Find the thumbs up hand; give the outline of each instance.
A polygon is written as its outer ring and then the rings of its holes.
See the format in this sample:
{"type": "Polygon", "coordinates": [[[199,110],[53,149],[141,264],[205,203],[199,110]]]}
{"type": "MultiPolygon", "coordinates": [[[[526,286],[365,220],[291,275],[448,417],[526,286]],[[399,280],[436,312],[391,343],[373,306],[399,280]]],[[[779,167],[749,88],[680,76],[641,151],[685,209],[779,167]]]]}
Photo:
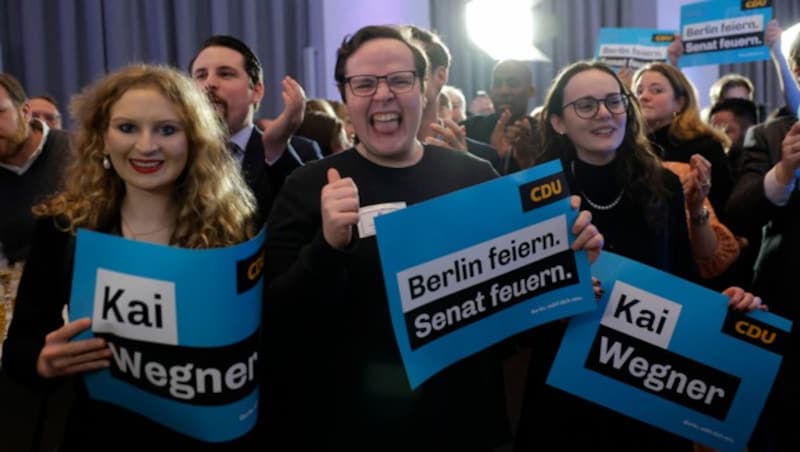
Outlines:
{"type": "Polygon", "coordinates": [[[342,250],[352,242],[352,227],[358,223],[359,200],[357,187],[352,178],[342,178],[336,168],[329,168],[327,172],[328,183],[321,190],[321,209],[323,236],[328,244],[335,249],[342,250]]]}

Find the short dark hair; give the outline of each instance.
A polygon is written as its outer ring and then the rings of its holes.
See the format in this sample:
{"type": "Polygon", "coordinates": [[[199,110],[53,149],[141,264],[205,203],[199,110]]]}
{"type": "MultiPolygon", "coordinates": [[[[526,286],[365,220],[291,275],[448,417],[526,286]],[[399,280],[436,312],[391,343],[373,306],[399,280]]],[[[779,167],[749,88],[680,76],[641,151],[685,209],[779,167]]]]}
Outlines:
{"type": "Polygon", "coordinates": [[[337,52],[337,58],[335,68],[334,76],[343,101],[346,102],[346,82],[345,78],[346,74],[346,62],[359,48],[369,41],[376,39],[392,39],[400,41],[409,48],[413,56],[416,75],[420,82],[421,91],[425,92],[425,79],[428,67],[428,62],[425,53],[402,34],[397,28],[389,26],[367,26],[358,30],[355,34],[346,36],[337,52]]]}
{"type": "Polygon", "coordinates": [[[24,104],[27,100],[27,96],[21,83],[12,75],[8,73],[0,73],[0,85],[4,87],[13,103],[18,107],[24,104]]]}
{"type": "Polygon", "coordinates": [[[58,109],[59,107],[57,102],[54,97],[48,94],[40,94],[31,97],[30,100],[36,99],[40,99],[45,101],[51,104],[58,109]]]}
{"type": "Polygon", "coordinates": [[[409,32],[411,39],[419,42],[425,51],[430,63],[431,70],[440,67],[449,68],[451,61],[451,55],[448,48],[441,40],[438,35],[431,31],[412,25],[406,25],[405,27],[409,32]]]}
{"type": "Polygon", "coordinates": [[[748,78],[739,74],[731,73],[723,76],[713,83],[710,89],[709,96],[712,102],[715,103],[722,100],[727,90],[734,87],[742,87],[746,89],[752,99],[754,91],[754,87],[752,81],[748,78]]]}
{"type": "Polygon", "coordinates": [[[193,65],[198,55],[205,49],[209,47],[225,47],[233,50],[242,55],[244,60],[244,67],[252,86],[254,86],[263,80],[263,70],[262,65],[259,59],[251,49],[242,41],[230,35],[215,35],[206,39],[190,62],[188,69],[191,75],[193,65]]]}
{"type": "Polygon", "coordinates": [[[492,85],[494,85],[495,79],[496,74],[501,67],[506,66],[513,66],[521,69],[525,78],[523,81],[531,86],[533,83],[533,76],[530,65],[526,62],[521,60],[513,59],[505,59],[497,62],[493,67],[491,77],[492,81],[492,85]]]}
{"type": "Polygon", "coordinates": [[[730,111],[740,122],[743,120],[753,125],[758,123],[758,107],[753,101],[739,98],[729,98],[727,99],[722,99],[712,106],[709,113],[709,118],[718,112],[723,111],[730,111]]]}

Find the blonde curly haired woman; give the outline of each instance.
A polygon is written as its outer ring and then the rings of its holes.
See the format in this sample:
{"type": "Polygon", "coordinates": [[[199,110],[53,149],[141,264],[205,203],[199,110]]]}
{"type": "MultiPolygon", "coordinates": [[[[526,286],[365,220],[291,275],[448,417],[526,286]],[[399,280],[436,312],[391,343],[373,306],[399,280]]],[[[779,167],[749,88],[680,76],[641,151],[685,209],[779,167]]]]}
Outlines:
{"type": "MultiPolygon", "coordinates": [[[[225,132],[207,98],[191,80],[172,68],[150,65],[133,65],[105,76],[77,96],[70,106],[76,125],[72,164],[68,171],[64,191],[36,207],[37,221],[32,249],[20,284],[14,319],[5,345],[3,366],[13,378],[32,387],[55,384],[63,378],[110,366],[111,352],[103,338],[70,340],[91,326],[89,317],[63,324],[61,313],[70,298],[75,233],[80,228],[119,235],[128,239],[184,248],[211,248],[238,244],[252,236],[255,201],[225,145],[225,132]]],[[[124,409],[89,398],[82,383],[78,383],[75,403],[68,414],[63,450],[95,450],[99,448],[141,449],[149,445],[201,449],[213,446],[197,442],[124,409]]],[[[249,440],[245,437],[225,448],[229,450],[249,440]]]]}

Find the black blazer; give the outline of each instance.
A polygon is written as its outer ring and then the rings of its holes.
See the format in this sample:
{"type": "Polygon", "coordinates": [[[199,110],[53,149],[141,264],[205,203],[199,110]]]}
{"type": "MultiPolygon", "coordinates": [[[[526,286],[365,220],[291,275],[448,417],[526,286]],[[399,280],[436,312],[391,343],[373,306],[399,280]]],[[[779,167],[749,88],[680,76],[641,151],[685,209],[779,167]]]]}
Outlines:
{"type": "Polygon", "coordinates": [[[258,128],[254,128],[246,147],[242,163],[242,170],[246,182],[255,196],[258,204],[258,211],[259,223],[265,221],[269,213],[274,198],[280,190],[286,177],[297,168],[303,166],[306,162],[323,158],[318,144],[313,140],[301,137],[293,136],[287,148],[279,159],[272,165],[267,165],[264,159],[264,149],[262,139],[262,133],[258,128]]]}

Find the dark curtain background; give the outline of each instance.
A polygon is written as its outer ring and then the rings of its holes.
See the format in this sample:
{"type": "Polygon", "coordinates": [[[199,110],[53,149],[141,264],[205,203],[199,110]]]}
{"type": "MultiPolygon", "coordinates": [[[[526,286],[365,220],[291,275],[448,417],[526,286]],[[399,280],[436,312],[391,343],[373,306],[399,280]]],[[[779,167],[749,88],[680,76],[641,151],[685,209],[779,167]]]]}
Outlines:
{"type": "MultiPolygon", "coordinates": [[[[249,44],[260,57],[264,66],[266,92],[260,114],[272,117],[281,110],[280,80],[284,74],[293,75],[312,93],[311,84],[320,85],[321,74],[315,76],[302,51],[312,45],[312,35],[320,33],[320,20],[312,12],[314,1],[305,0],[0,0],[0,59],[2,70],[12,73],[22,81],[29,95],[48,93],[56,97],[67,120],[66,106],[70,96],[102,74],[131,62],[155,62],[174,65],[184,70],[200,44],[209,35],[223,33],[235,35],[249,44]]],[[[553,61],[531,63],[537,92],[531,106],[540,104],[553,77],[560,68],[572,62],[593,57],[596,35],[600,27],[656,27],[656,0],[541,0],[534,9],[540,20],[536,31],[543,36],[536,44],[553,61]]],[[[463,89],[469,102],[477,89],[488,89],[493,60],[468,39],[465,23],[465,0],[431,0],[431,28],[439,33],[453,54],[450,83],[463,89]]],[[[771,61],[720,66],[720,75],[737,72],[750,77],[757,87],[756,100],[771,109],[782,105],[782,97],[771,61]]],[[[800,1],[775,0],[774,13],[785,28],[800,20],[800,1]]]]}
{"type": "MultiPolygon", "coordinates": [[[[550,58],[552,62],[531,62],[537,94],[531,106],[540,105],[553,78],[560,68],[578,60],[589,59],[594,56],[597,34],[601,27],[631,27],[656,28],[656,2],[652,0],[541,0],[533,10],[540,18],[537,28],[539,33],[550,36],[536,42],[536,46],[550,58]]],[[[468,0],[431,1],[431,26],[449,47],[453,57],[450,74],[450,83],[463,89],[469,103],[477,90],[489,90],[491,71],[495,61],[470,41],[466,30],[465,7],[468,0]]],[[[731,65],[720,65],[720,76],[733,71],[750,77],[756,87],[756,101],[771,109],[783,105],[782,95],[771,60],[731,65]]],[[[785,29],[800,20],[800,0],[774,0],[774,14],[785,29]]],[[[708,93],[698,93],[703,99],[707,99],[708,93]]],[[[675,14],[679,16],[679,6],[675,5],[675,14]]]]}
{"type": "Polygon", "coordinates": [[[46,0],[0,0],[0,37],[2,70],[16,76],[24,85],[29,96],[48,92],[56,98],[68,123],[67,104],[71,96],[100,76],[132,62],[146,62],[168,64],[184,70],[204,39],[212,34],[231,34],[245,41],[260,58],[264,67],[265,97],[261,105],[261,115],[274,116],[281,110],[280,81],[285,74],[293,76],[303,85],[303,49],[309,45],[308,0],[46,0]]]}

